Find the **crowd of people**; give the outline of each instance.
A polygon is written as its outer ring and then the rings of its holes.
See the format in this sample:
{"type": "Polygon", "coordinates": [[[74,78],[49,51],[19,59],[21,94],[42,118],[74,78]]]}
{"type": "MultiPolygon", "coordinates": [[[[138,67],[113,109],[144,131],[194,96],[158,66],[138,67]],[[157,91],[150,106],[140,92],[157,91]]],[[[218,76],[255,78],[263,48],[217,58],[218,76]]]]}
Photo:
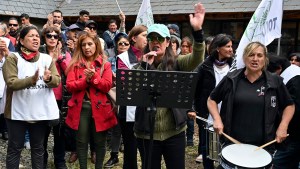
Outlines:
{"type": "Polygon", "coordinates": [[[88,147],[90,147],[91,161],[97,169],[105,167],[110,168],[119,162],[118,155],[122,142],[124,146],[123,169],[160,169],[163,156],[167,169],[185,169],[185,146],[194,146],[194,122],[197,116],[212,121],[213,125],[197,119],[199,140],[197,162],[203,163],[204,169],[227,168],[224,164],[216,165],[217,161],[208,155],[211,142],[208,137],[208,128],[212,126],[219,138],[218,143],[222,148],[233,143],[224,137],[225,133],[242,143],[260,146],[275,139],[278,145],[273,144],[264,149],[274,156],[272,164],[274,169],[298,169],[300,160],[300,140],[299,136],[300,104],[300,54],[296,52],[289,55],[288,60],[268,53],[266,46],[258,42],[250,42],[244,50],[243,57],[245,68],[230,71],[234,56],[233,39],[230,35],[222,34],[204,38],[203,28],[205,9],[200,2],[194,5],[194,13],[189,16],[192,35],[181,38],[180,29],[177,24],[154,24],[150,26],[136,25],[128,31],[125,30],[126,15],[120,11],[119,20],[111,19],[108,24],[108,28],[101,38],[97,33],[98,23],[89,19],[90,13],[86,10],[80,11],[77,22],[68,26],[63,21],[63,13],[59,10],[55,10],[48,15],[47,23],[40,29],[30,23],[29,14],[23,14],[18,18],[12,17],[6,22],[0,22],[0,132],[3,140],[7,140],[6,168],[14,169],[19,167],[21,152],[24,147],[31,149],[32,168],[37,169],[47,168],[48,159],[47,146],[49,136],[52,131],[54,137],[53,156],[56,169],[66,169],[65,152],[71,152],[68,162],[73,163],[78,159],[80,168],[87,169],[88,147]],[[118,69],[196,72],[198,78],[195,93],[191,93],[193,104],[189,110],[175,107],[158,107],[154,116],[147,107],[123,105],[115,109],[107,94],[110,89],[116,85],[116,74],[118,69]],[[110,147],[110,157],[108,161],[104,161],[107,147],[110,147]],[[138,150],[143,164],[140,168],[137,163],[138,150]],[[19,27],[19,19],[22,23],[19,27]]]}

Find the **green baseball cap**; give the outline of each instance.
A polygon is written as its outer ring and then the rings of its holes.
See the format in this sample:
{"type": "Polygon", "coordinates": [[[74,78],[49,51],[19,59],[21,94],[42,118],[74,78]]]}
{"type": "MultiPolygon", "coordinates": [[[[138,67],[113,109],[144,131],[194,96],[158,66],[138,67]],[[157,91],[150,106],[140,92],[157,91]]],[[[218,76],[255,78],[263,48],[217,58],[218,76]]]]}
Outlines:
{"type": "Polygon", "coordinates": [[[170,36],[169,29],[163,24],[154,24],[150,26],[147,31],[147,36],[150,36],[148,35],[154,32],[157,33],[161,36],[165,38],[167,37],[170,38],[170,36]]]}

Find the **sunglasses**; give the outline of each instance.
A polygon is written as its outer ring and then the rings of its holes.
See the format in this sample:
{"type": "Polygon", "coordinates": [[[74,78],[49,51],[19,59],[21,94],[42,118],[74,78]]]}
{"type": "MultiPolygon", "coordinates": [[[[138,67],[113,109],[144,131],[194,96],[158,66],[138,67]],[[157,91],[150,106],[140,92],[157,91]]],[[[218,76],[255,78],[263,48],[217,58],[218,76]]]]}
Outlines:
{"type": "Polygon", "coordinates": [[[12,26],[17,27],[19,25],[17,24],[9,24],[9,26],[12,26]]]}
{"type": "Polygon", "coordinates": [[[53,36],[54,39],[58,39],[59,37],[57,34],[53,35],[48,33],[47,35],[46,33],[46,38],[51,39],[53,36]]]}
{"type": "Polygon", "coordinates": [[[89,27],[91,26],[87,27],[91,30],[96,30],[96,27],[89,27]]]}
{"type": "Polygon", "coordinates": [[[162,43],[166,40],[165,39],[164,37],[156,36],[150,36],[147,38],[149,42],[152,42],[156,40],[157,41],[160,43],[162,43]]]}
{"type": "Polygon", "coordinates": [[[126,42],[120,42],[119,41],[118,46],[129,46],[130,44],[126,42]]]}

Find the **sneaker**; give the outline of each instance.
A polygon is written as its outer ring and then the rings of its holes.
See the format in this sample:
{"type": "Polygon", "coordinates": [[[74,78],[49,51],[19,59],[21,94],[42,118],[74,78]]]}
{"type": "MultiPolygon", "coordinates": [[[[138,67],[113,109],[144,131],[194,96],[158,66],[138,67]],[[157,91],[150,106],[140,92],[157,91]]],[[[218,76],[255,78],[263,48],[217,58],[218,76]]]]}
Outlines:
{"type": "Polygon", "coordinates": [[[111,168],[112,167],[119,162],[118,157],[111,157],[104,166],[106,168],[111,168]]]}
{"type": "Polygon", "coordinates": [[[201,154],[196,158],[195,162],[196,160],[196,163],[202,163],[203,161],[202,154],[201,154]]]}
{"type": "Polygon", "coordinates": [[[31,149],[30,144],[29,142],[25,142],[24,145],[25,149],[30,150],[31,149]]]}

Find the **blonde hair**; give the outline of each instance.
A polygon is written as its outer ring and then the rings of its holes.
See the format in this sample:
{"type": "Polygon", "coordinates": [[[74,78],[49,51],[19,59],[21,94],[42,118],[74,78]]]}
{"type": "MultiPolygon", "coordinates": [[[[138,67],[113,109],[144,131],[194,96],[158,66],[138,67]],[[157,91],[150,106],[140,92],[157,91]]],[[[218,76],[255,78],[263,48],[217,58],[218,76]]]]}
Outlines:
{"type": "Polygon", "coordinates": [[[269,61],[269,60],[267,56],[267,50],[266,46],[259,42],[252,42],[248,44],[245,48],[243,54],[243,60],[245,60],[247,56],[248,58],[253,52],[255,50],[259,47],[262,47],[263,48],[263,52],[265,59],[265,64],[263,68],[265,71],[268,65],[269,61]]]}
{"type": "Polygon", "coordinates": [[[100,40],[99,39],[97,36],[93,35],[90,33],[87,32],[80,35],[76,44],[77,45],[77,49],[76,47],[75,50],[69,65],[66,72],[68,72],[73,68],[76,63],[81,63],[85,64],[86,60],[86,58],[84,54],[83,53],[82,48],[81,46],[83,41],[87,38],[91,38],[95,44],[96,48],[95,52],[92,58],[95,60],[100,56],[104,58],[106,57],[104,55],[103,57],[103,52],[100,40]]]}

